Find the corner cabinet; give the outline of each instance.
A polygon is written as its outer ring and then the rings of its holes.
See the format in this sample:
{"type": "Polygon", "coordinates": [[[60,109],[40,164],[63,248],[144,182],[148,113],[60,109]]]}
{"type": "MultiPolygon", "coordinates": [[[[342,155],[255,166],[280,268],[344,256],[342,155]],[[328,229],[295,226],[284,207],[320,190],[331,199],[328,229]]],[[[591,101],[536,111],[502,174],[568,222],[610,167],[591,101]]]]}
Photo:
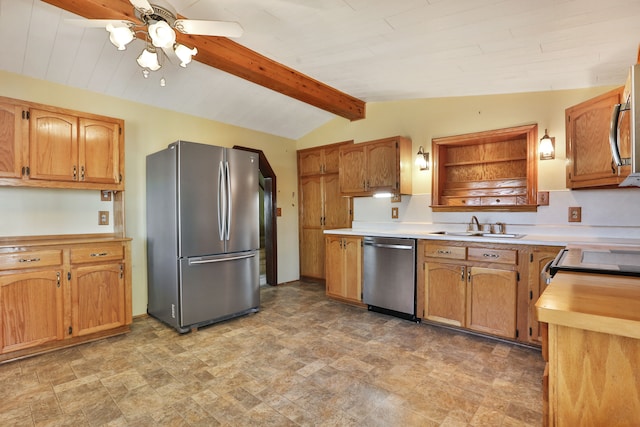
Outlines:
{"type": "Polygon", "coordinates": [[[363,238],[359,236],[326,235],[326,295],[339,300],[355,304],[362,304],[362,250],[363,238]]]}
{"type": "MultiPolygon", "coordinates": [[[[609,133],[612,110],[615,104],[621,103],[623,88],[621,87],[566,109],[565,114],[566,146],[567,159],[566,174],[566,184],[569,189],[606,187],[615,187],[625,179],[630,173],[630,166],[617,166],[613,160],[609,142],[609,133]]],[[[622,157],[630,157],[631,150],[629,129],[629,125],[620,127],[627,132],[620,135],[620,148],[622,157]]],[[[630,120],[630,114],[624,114],[620,120],[630,120]]]]}
{"type": "Polygon", "coordinates": [[[2,97],[0,97],[0,128],[4,129],[0,136],[0,185],[110,190],[124,190],[124,124],[123,120],[2,97]]]}
{"type": "Polygon", "coordinates": [[[533,211],[537,210],[537,124],[432,139],[433,164],[432,197],[432,211],[533,211]]]}
{"type": "Polygon", "coordinates": [[[325,279],[325,237],[323,233],[325,229],[347,228],[351,227],[352,211],[352,199],[347,197],[341,197],[339,187],[338,167],[339,163],[339,147],[353,142],[351,141],[339,143],[298,151],[298,181],[299,209],[300,275],[308,278],[325,279]]]}
{"type": "Polygon", "coordinates": [[[412,193],[412,144],[410,139],[397,136],[389,138],[355,144],[340,147],[339,158],[340,193],[345,196],[371,196],[377,193],[388,192],[396,195],[412,193]]]}
{"type": "Polygon", "coordinates": [[[131,294],[131,269],[130,238],[80,236],[76,238],[54,239],[50,237],[7,238],[0,240],[0,362],[16,359],[55,349],[127,332],[132,321],[131,294]]]}

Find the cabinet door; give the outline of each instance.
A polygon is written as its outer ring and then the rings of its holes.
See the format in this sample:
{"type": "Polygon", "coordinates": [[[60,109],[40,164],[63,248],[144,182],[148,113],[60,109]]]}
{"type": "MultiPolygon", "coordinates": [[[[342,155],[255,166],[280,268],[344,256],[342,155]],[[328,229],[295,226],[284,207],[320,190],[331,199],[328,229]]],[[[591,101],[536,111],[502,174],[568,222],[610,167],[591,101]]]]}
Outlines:
{"type": "MultiPolygon", "coordinates": [[[[568,108],[565,112],[566,120],[567,161],[567,188],[581,188],[616,185],[629,173],[628,168],[619,171],[617,166],[613,162],[609,142],[609,132],[612,107],[619,102],[621,89],[616,89],[572,107],[568,108]]],[[[621,148],[622,153],[629,152],[629,140],[628,136],[621,139],[625,142],[621,148]]]]}
{"type": "Polygon", "coordinates": [[[325,272],[326,294],[328,295],[341,297],[344,295],[342,274],[344,253],[343,252],[343,241],[342,237],[336,236],[327,236],[325,241],[326,245],[325,272]]]}
{"type": "Polygon", "coordinates": [[[382,190],[394,192],[398,191],[398,178],[399,174],[398,165],[398,148],[396,140],[390,140],[377,143],[368,144],[367,151],[367,191],[378,191],[382,190]]]}
{"type": "Polygon", "coordinates": [[[323,176],[323,196],[324,202],[323,225],[326,229],[341,228],[351,228],[351,205],[352,199],[348,197],[344,197],[340,195],[339,182],[339,174],[332,174],[323,176]]]}
{"type": "Polygon", "coordinates": [[[466,267],[461,265],[432,263],[425,263],[425,317],[430,320],[441,322],[461,327],[465,327],[466,297],[466,267]]]}
{"type": "Polygon", "coordinates": [[[26,147],[26,140],[27,132],[24,131],[23,125],[27,123],[22,117],[24,109],[20,106],[9,103],[0,102],[0,178],[20,178],[22,174],[23,159],[22,154],[23,147],[26,147]]]}
{"type": "Polygon", "coordinates": [[[344,146],[340,148],[340,160],[339,172],[340,182],[340,192],[345,195],[354,194],[361,194],[366,192],[366,163],[365,152],[363,144],[356,144],[354,145],[344,146]]]}
{"type": "Polygon", "coordinates": [[[77,120],[76,116],[35,109],[31,109],[29,124],[29,156],[30,178],[57,181],[78,181],[79,171],[77,160],[78,156],[77,120]]]}
{"type": "Polygon", "coordinates": [[[98,183],[120,183],[119,168],[120,156],[119,149],[120,127],[118,123],[108,122],[86,118],[79,118],[79,150],[78,154],[79,158],[79,181],[98,183]]]}
{"type": "Polygon", "coordinates": [[[323,167],[322,150],[318,149],[314,150],[310,150],[300,151],[298,154],[298,160],[299,176],[303,176],[314,175],[319,174],[323,172],[323,167]]]}
{"type": "Polygon", "coordinates": [[[344,256],[342,264],[344,283],[343,289],[344,293],[342,296],[347,299],[354,301],[362,301],[362,291],[362,239],[358,237],[343,237],[343,248],[344,256]]]}
{"type": "Polygon", "coordinates": [[[530,287],[529,292],[530,299],[529,300],[528,320],[529,328],[529,341],[536,343],[541,343],[542,339],[540,327],[540,322],[537,321],[537,317],[535,304],[539,297],[544,291],[547,285],[541,276],[542,271],[548,262],[552,261],[557,255],[562,248],[551,248],[541,247],[533,249],[529,265],[528,278],[528,282],[530,287]]]}
{"type": "Polygon", "coordinates": [[[6,353],[44,344],[51,341],[62,340],[64,336],[63,321],[63,294],[61,284],[62,270],[46,270],[45,271],[27,272],[0,276],[0,353],[6,353]]]}
{"type": "Polygon", "coordinates": [[[515,271],[502,270],[493,268],[471,267],[468,282],[467,325],[470,329],[510,338],[516,338],[516,319],[517,275],[515,271]]]}
{"type": "Polygon", "coordinates": [[[300,183],[300,193],[301,227],[306,228],[310,227],[314,228],[318,228],[322,227],[323,215],[322,180],[321,176],[312,176],[310,177],[301,178],[300,183]]]}
{"type": "Polygon", "coordinates": [[[110,263],[112,264],[86,265],[71,268],[71,287],[72,300],[71,307],[73,336],[80,336],[125,325],[124,265],[120,263],[110,263]]]}
{"type": "Polygon", "coordinates": [[[300,231],[300,275],[306,277],[316,278],[320,279],[325,278],[325,237],[321,228],[305,228],[300,231]]]}
{"type": "Polygon", "coordinates": [[[334,146],[323,149],[324,158],[323,163],[324,161],[324,173],[339,173],[339,146],[335,145],[334,146]]]}

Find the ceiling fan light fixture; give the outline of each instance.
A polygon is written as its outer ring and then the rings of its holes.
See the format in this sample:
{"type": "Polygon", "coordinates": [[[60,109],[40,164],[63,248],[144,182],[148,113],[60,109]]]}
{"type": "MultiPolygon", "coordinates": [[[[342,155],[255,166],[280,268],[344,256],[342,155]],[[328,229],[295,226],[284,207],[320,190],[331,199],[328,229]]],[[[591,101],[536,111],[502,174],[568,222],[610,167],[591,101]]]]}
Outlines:
{"type": "Polygon", "coordinates": [[[148,69],[152,71],[156,71],[161,68],[159,61],[157,52],[154,49],[153,51],[146,47],[142,52],[137,59],[137,63],[143,68],[148,69]]]}
{"type": "Polygon", "coordinates": [[[114,26],[111,24],[107,24],[106,29],[110,34],[110,42],[120,50],[125,50],[127,44],[131,42],[135,38],[135,34],[131,28],[127,26],[122,27],[114,26]]]}
{"type": "Polygon", "coordinates": [[[184,68],[187,64],[191,62],[193,56],[198,53],[197,48],[193,48],[191,49],[181,44],[176,44],[174,50],[175,54],[180,60],[180,66],[184,68]]]}
{"type": "Polygon", "coordinates": [[[176,35],[174,30],[164,21],[159,21],[148,26],[148,33],[151,38],[153,45],[157,47],[163,48],[167,48],[172,47],[175,43],[176,39],[176,35]]]}

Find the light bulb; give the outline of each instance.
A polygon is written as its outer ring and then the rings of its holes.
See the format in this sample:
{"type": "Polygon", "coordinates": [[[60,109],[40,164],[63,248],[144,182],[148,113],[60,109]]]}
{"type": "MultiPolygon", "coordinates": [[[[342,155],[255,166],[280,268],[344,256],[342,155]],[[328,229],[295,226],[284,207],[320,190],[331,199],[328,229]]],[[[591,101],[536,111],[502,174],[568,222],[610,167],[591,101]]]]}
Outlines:
{"type": "Polygon", "coordinates": [[[106,29],[110,34],[110,42],[120,50],[125,50],[127,44],[131,42],[135,37],[133,30],[129,26],[121,27],[115,27],[111,24],[107,24],[106,29]]]}
{"type": "Polygon", "coordinates": [[[174,49],[176,56],[181,60],[180,66],[185,68],[187,64],[191,62],[193,56],[197,54],[197,48],[190,49],[182,44],[176,44],[174,49]]]}
{"type": "Polygon", "coordinates": [[[164,48],[168,48],[173,46],[176,40],[176,35],[174,30],[164,21],[160,21],[148,26],[148,32],[151,38],[153,46],[164,48]]]}
{"type": "Polygon", "coordinates": [[[155,71],[161,68],[161,66],[158,61],[158,57],[157,53],[146,48],[142,52],[138,58],[137,57],[137,62],[141,67],[146,68],[152,71],[155,71]]]}

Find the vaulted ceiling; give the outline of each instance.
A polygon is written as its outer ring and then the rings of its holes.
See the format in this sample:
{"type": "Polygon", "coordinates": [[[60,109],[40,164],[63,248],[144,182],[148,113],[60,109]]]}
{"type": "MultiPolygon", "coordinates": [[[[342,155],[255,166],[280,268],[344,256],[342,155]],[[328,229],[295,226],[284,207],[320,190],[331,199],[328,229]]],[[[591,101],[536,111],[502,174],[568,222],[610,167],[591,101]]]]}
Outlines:
{"type": "Polygon", "coordinates": [[[145,80],[135,60],[144,47],[144,42],[137,39],[120,52],[109,42],[105,29],[76,27],[65,22],[65,18],[78,18],[71,10],[86,17],[115,18],[125,14],[136,19],[127,0],[0,0],[0,69],[32,77],[215,120],[294,139],[298,138],[339,115],[352,120],[363,116],[366,102],[423,98],[541,91],[623,84],[629,65],[636,62],[640,31],[640,2],[636,0],[387,0],[168,0],[180,15],[188,18],[238,21],[245,33],[234,41],[212,37],[181,35],[184,44],[198,45],[200,52],[186,69],[168,63],[145,80]],[[159,87],[159,77],[165,77],[167,86],[159,87]]]}

